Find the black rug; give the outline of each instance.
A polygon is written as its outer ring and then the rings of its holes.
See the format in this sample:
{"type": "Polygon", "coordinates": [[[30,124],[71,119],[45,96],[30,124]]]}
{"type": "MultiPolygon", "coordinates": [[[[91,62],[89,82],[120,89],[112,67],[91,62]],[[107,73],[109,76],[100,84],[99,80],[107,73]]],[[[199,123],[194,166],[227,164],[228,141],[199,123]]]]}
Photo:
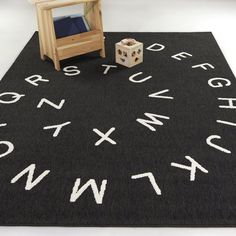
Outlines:
{"type": "Polygon", "coordinates": [[[42,62],[39,57],[38,38],[37,32],[31,39],[0,83],[0,225],[65,226],[226,226],[236,226],[236,85],[235,78],[211,33],[106,33],[106,46],[107,58],[102,59],[95,53],[62,62],[63,71],[56,73],[50,61],[42,62]],[[118,65],[109,69],[106,65],[116,65],[114,61],[114,44],[122,39],[132,37],[145,44],[144,63],[129,69],[118,65]]]}

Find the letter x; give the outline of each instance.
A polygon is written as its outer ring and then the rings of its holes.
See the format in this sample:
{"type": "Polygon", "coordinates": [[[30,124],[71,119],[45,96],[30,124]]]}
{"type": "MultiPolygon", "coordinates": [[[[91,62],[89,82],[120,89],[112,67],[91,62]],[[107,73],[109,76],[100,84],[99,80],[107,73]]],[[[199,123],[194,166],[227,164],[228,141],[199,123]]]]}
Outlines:
{"type": "Polygon", "coordinates": [[[107,130],[107,134],[106,132],[105,134],[99,131],[98,129],[94,128],[93,131],[99,135],[100,137],[101,135],[101,139],[96,142],[95,145],[96,146],[100,145],[103,141],[107,141],[114,145],[116,145],[116,142],[110,138],[109,139],[109,135],[116,129],[113,127],[108,131],[107,130]]]}

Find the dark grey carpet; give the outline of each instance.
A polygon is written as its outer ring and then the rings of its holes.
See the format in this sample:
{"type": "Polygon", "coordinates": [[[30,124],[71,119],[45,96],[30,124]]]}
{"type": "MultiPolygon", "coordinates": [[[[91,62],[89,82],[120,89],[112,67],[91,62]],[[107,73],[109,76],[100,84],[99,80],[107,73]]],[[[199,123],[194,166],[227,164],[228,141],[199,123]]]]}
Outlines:
{"type": "MultiPolygon", "coordinates": [[[[81,72],[74,76],[68,76],[62,71],[56,73],[51,62],[44,62],[39,59],[38,37],[36,32],[0,83],[0,170],[0,225],[65,226],[225,226],[236,226],[236,81],[224,57],[211,33],[106,33],[106,46],[107,58],[101,60],[96,53],[62,62],[62,67],[76,66],[81,72]],[[105,76],[103,64],[114,64],[114,44],[125,37],[133,37],[144,43],[145,49],[156,42],[166,47],[160,51],[144,50],[144,63],[130,69],[120,66],[110,69],[105,76]],[[34,75],[40,75],[45,81],[38,81],[36,86],[24,79],[34,75]],[[129,77],[140,72],[144,72],[133,79],[139,81],[148,76],[153,77],[141,83],[134,83],[129,77]],[[177,60],[171,56],[184,52],[193,55],[177,60]],[[55,129],[47,127],[60,124],[67,122],[57,134],[55,129]],[[99,131],[104,134],[110,131],[102,141],[99,131]],[[163,91],[158,97],[148,95],[163,91]],[[93,183],[93,191],[89,184],[93,183]]],[[[158,44],[154,49],[161,48],[158,44]]]]}

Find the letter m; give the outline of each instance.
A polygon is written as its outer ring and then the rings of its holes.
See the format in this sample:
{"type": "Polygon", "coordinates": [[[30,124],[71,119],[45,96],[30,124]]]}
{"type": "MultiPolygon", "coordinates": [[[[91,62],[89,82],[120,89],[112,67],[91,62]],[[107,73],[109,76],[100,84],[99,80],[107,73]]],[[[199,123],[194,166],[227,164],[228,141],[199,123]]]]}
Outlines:
{"type": "Polygon", "coordinates": [[[81,179],[80,178],[76,179],[70,198],[70,202],[75,202],[83,193],[87,188],[91,187],[94,197],[95,200],[97,204],[102,204],[103,199],[106,188],[107,180],[103,180],[99,191],[96,183],[94,179],[91,179],[84,184],[84,185],[80,187],[81,179]]]}
{"type": "Polygon", "coordinates": [[[162,126],[163,124],[164,123],[156,118],[169,119],[170,119],[169,117],[161,115],[149,113],[145,113],[143,114],[149,118],[149,120],[138,118],[136,121],[140,123],[148,128],[152,131],[156,131],[156,129],[151,125],[157,125],[162,126]]]}

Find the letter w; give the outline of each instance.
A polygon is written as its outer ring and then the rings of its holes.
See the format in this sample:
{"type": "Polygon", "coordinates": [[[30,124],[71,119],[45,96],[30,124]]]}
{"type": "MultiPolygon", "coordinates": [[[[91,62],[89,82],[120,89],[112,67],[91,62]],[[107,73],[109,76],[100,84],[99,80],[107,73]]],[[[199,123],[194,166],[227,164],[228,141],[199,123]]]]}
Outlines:
{"type": "Polygon", "coordinates": [[[81,180],[79,177],[75,182],[71,195],[70,200],[70,202],[75,202],[83,193],[89,186],[91,186],[94,196],[95,200],[97,204],[102,204],[103,199],[106,188],[107,180],[103,180],[99,191],[95,181],[94,179],[91,179],[86,183],[79,189],[78,189],[80,185],[81,180]]]}
{"type": "Polygon", "coordinates": [[[139,118],[136,121],[140,123],[148,128],[152,131],[156,131],[156,129],[151,125],[149,124],[153,124],[161,126],[163,125],[163,122],[162,122],[156,118],[169,119],[170,119],[169,117],[161,115],[149,113],[145,113],[143,114],[152,120],[147,120],[139,118]]]}
{"type": "Polygon", "coordinates": [[[49,174],[50,170],[46,170],[33,181],[33,177],[35,169],[35,164],[32,164],[26,168],[12,179],[11,182],[12,184],[16,182],[23,176],[27,173],[28,173],[27,180],[25,187],[25,190],[30,190],[40,182],[45,176],[49,174]]]}

